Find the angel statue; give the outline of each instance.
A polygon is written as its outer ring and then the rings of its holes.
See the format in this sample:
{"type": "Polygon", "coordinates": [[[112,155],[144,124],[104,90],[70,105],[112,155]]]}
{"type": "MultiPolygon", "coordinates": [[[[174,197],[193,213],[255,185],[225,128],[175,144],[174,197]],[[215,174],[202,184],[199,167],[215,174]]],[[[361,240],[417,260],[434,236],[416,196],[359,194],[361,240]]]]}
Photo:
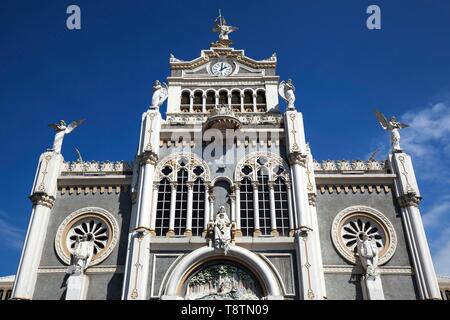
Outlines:
{"type": "Polygon", "coordinates": [[[61,153],[61,149],[63,140],[65,135],[70,133],[85,121],[85,119],[81,119],[79,120],[74,121],[67,126],[64,120],[59,120],[61,121],[57,124],[49,124],[48,126],[54,129],[56,133],[55,136],[53,146],[53,151],[56,153],[61,153]]]}
{"type": "Polygon", "coordinates": [[[405,128],[409,127],[409,125],[401,123],[397,121],[396,117],[392,116],[390,120],[388,121],[384,115],[379,111],[375,110],[375,114],[380,124],[384,130],[389,130],[391,133],[391,143],[393,152],[397,151],[401,151],[400,142],[400,136],[399,129],[405,128]]]}
{"type": "Polygon", "coordinates": [[[91,261],[94,254],[94,246],[93,239],[89,239],[87,234],[77,238],[73,251],[72,255],[73,263],[69,269],[69,273],[74,274],[82,274],[86,269],[89,265],[91,261]]]}
{"type": "Polygon", "coordinates": [[[294,91],[295,93],[295,88],[293,84],[291,79],[286,80],[288,81],[281,81],[278,88],[279,95],[287,102],[287,109],[290,110],[295,110],[294,101],[295,103],[295,96],[294,91]]]}
{"type": "Polygon", "coordinates": [[[229,249],[231,238],[231,224],[227,214],[224,206],[221,206],[216,216],[214,223],[214,233],[215,247],[218,249],[224,249],[225,255],[226,255],[229,249]]]}
{"type": "Polygon", "coordinates": [[[215,21],[215,25],[213,29],[213,32],[218,32],[219,34],[219,44],[223,44],[223,45],[227,46],[232,43],[231,42],[229,38],[229,34],[237,30],[238,30],[238,27],[228,26],[226,21],[223,16],[222,18],[221,12],[219,9],[219,16],[215,21]]]}
{"type": "Polygon", "coordinates": [[[376,276],[377,274],[378,266],[379,250],[376,243],[373,238],[366,234],[363,234],[362,241],[358,236],[357,243],[357,248],[359,257],[362,265],[368,276],[376,276]]]}
{"type": "Polygon", "coordinates": [[[164,103],[168,96],[168,88],[167,84],[163,82],[162,84],[158,79],[154,83],[153,88],[152,105],[151,103],[150,109],[154,109],[158,110],[160,106],[164,103]]]}

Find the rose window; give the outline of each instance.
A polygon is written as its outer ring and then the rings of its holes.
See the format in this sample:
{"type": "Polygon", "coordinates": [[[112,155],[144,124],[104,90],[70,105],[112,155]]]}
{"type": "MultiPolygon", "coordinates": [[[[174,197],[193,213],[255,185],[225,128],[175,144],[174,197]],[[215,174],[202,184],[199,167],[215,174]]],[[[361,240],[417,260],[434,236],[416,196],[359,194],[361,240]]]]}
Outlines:
{"type": "Polygon", "coordinates": [[[109,239],[109,231],[107,225],[99,219],[93,218],[88,218],[77,222],[72,227],[68,232],[67,241],[67,246],[72,250],[74,249],[77,239],[81,238],[86,235],[88,241],[93,241],[94,247],[94,255],[95,255],[106,247],[109,239]]]}
{"type": "Polygon", "coordinates": [[[362,241],[365,234],[375,241],[376,245],[380,249],[384,247],[383,242],[384,237],[384,233],[382,229],[378,224],[371,220],[360,217],[355,217],[357,218],[347,220],[343,225],[341,235],[346,246],[346,247],[352,251],[356,251],[357,243],[358,239],[362,241]]]}

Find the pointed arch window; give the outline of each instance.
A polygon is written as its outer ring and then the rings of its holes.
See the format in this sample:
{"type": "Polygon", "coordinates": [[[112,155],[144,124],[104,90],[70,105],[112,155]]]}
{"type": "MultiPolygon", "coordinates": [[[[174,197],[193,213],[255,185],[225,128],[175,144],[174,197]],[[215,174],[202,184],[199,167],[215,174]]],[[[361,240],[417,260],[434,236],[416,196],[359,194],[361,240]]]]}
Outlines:
{"type": "Polygon", "coordinates": [[[253,189],[252,184],[249,178],[245,178],[241,181],[240,188],[240,208],[241,214],[241,231],[243,236],[252,236],[254,231],[254,204],[253,189]]]}
{"type": "Polygon", "coordinates": [[[271,231],[270,204],[270,200],[269,189],[268,183],[269,177],[266,172],[262,169],[257,171],[258,181],[258,202],[259,214],[260,230],[262,235],[270,235],[271,231]]]}
{"type": "Polygon", "coordinates": [[[193,186],[193,195],[192,218],[192,236],[200,236],[202,235],[205,210],[205,186],[202,179],[195,179],[193,186]]]}
{"type": "Polygon", "coordinates": [[[188,173],[186,169],[179,169],[177,176],[176,196],[175,211],[175,222],[174,229],[175,235],[183,235],[186,229],[187,215],[188,190],[187,182],[188,178],[188,173]]]}
{"type": "Polygon", "coordinates": [[[165,236],[169,229],[170,214],[171,194],[171,188],[170,181],[166,178],[161,180],[158,190],[157,206],[156,217],[155,231],[157,236],[165,236]]]}
{"type": "Polygon", "coordinates": [[[289,236],[289,218],[288,205],[287,188],[285,183],[283,179],[277,178],[274,185],[275,204],[276,222],[278,232],[280,236],[289,236]]]}

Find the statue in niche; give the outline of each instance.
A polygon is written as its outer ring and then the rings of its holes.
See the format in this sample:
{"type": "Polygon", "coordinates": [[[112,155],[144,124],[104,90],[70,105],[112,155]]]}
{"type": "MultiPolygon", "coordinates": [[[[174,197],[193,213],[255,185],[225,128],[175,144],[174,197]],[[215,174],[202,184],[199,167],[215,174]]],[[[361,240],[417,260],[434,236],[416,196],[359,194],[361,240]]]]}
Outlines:
{"type": "Polygon", "coordinates": [[[400,142],[400,133],[399,131],[400,129],[409,127],[409,125],[398,122],[395,116],[392,116],[390,120],[388,121],[386,117],[379,111],[375,110],[375,114],[380,124],[384,130],[389,130],[391,133],[391,143],[393,152],[397,151],[401,151],[400,142]]]}
{"type": "Polygon", "coordinates": [[[93,239],[89,239],[88,235],[86,234],[77,238],[72,255],[72,264],[69,268],[68,273],[75,275],[79,275],[84,274],[91,261],[94,254],[94,246],[93,239]]]}
{"type": "Polygon", "coordinates": [[[291,79],[286,80],[288,81],[281,81],[279,85],[278,91],[280,96],[287,102],[287,109],[290,110],[295,110],[294,101],[295,103],[295,96],[294,91],[295,93],[295,87],[293,84],[291,79]]]}
{"type": "Polygon", "coordinates": [[[153,88],[152,103],[150,107],[150,109],[160,110],[159,109],[159,108],[164,102],[167,99],[168,95],[168,88],[167,84],[163,82],[162,84],[158,79],[154,83],[153,88]]]}
{"type": "Polygon", "coordinates": [[[52,150],[56,153],[61,153],[61,151],[63,140],[65,135],[70,133],[85,121],[85,119],[82,119],[74,121],[68,125],[67,126],[64,120],[60,120],[59,123],[55,124],[49,124],[48,126],[54,129],[56,134],[55,134],[53,146],[52,150]]]}
{"type": "Polygon", "coordinates": [[[379,274],[378,271],[379,249],[374,239],[367,234],[363,234],[362,241],[358,236],[357,244],[357,248],[359,257],[362,265],[368,277],[375,277],[379,274]]]}
{"type": "Polygon", "coordinates": [[[221,206],[216,216],[214,223],[214,240],[215,248],[224,250],[224,253],[226,256],[230,247],[231,239],[231,223],[224,206],[221,206]]]}

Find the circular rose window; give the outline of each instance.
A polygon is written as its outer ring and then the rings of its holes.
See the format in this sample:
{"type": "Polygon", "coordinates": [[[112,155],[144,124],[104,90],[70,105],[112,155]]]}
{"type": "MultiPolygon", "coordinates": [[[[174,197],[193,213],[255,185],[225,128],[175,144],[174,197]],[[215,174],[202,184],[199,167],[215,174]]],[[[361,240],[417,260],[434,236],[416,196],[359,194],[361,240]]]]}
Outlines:
{"type": "Polygon", "coordinates": [[[118,224],[113,216],[107,211],[100,208],[91,207],[78,210],[68,216],[59,227],[57,233],[55,240],[55,248],[58,255],[66,264],[70,264],[72,254],[76,241],[86,235],[88,240],[93,242],[94,250],[94,255],[90,265],[95,265],[105,260],[114,248],[118,240],[119,232],[118,224]]]}

